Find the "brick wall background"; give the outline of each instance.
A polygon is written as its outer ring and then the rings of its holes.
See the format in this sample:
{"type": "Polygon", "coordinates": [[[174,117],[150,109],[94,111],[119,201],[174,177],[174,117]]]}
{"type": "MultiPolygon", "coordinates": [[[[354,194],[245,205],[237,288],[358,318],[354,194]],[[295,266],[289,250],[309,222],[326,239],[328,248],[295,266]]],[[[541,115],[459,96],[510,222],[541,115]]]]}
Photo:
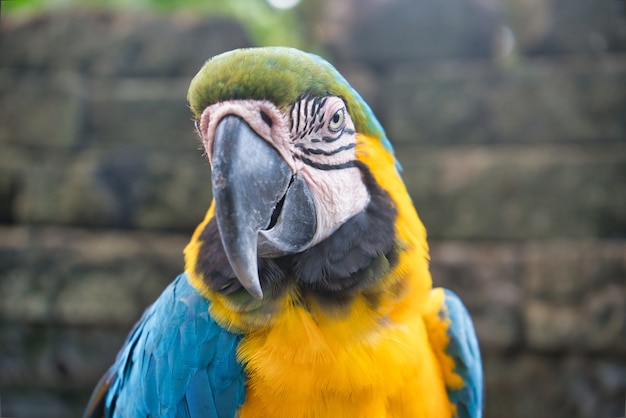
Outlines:
{"type": "MultiPolygon", "coordinates": [[[[623,1],[496,0],[351,0],[339,2],[302,3],[300,15],[307,42],[323,51],[372,105],[396,148],[410,193],[429,232],[434,282],[460,293],[474,317],[484,356],[487,398],[485,417],[622,417],[626,392],[626,21],[623,1]]],[[[213,16],[163,15],[73,11],[24,17],[3,15],[0,30],[0,395],[3,415],[19,417],[78,417],[95,382],[110,364],[134,321],[182,269],[182,249],[210,202],[210,168],[199,151],[185,99],[188,83],[205,59],[220,52],[254,44],[239,23],[213,16]]]]}

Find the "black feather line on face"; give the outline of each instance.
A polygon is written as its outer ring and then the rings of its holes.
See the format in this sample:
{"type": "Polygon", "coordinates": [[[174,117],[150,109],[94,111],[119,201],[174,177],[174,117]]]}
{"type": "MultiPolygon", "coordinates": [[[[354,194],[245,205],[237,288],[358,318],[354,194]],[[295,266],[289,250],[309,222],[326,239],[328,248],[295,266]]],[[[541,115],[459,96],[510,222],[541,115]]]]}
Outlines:
{"type": "Polygon", "coordinates": [[[303,153],[309,155],[313,155],[332,156],[344,151],[352,149],[356,147],[356,143],[351,143],[334,149],[329,151],[320,149],[310,148],[306,147],[303,143],[296,143],[295,147],[300,149],[303,153]]]}
{"type": "Polygon", "coordinates": [[[303,156],[304,155],[294,154],[294,157],[306,164],[312,167],[320,170],[329,171],[350,168],[356,167],[356,160],[346,161],[348,162],[337,164],[328,164],[318,163],[311,160],[303,156]]]}
{"type": "MultiPolygon", "coordinates": [[[[358,292],[364,291],[370,304],[376,304],[379,295],[367,291],[397,265],[399,249],[395,237],[395,222],[397,211],[389,195],[379,187],[369,170],[362,162],[356,160],[352,164],[360,169],[365,184],[370,194],[370,202],[366,209],[348,220],[328,238],[304,252],[274,259],[259,259],[259,275],[263,289],[273,289],[272,294],[278,294],[287,281],[295,281],[304,295],[309,294],[321,301],[335,305],[349,302],[358,292]]],[[[210,288],[226,295],[235,293],[239,294],[242,287],[231,268],[223,248],[215,220],[211,220],[202,232],[199,238],[202,242],[196,266],[196,272],[210,288]]]]}

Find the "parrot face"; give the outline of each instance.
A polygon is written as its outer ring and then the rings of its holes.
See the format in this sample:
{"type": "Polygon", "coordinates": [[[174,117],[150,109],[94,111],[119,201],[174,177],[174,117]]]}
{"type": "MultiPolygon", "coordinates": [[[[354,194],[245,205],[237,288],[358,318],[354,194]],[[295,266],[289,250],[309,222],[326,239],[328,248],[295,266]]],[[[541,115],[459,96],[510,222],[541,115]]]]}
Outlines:
{"type": "Polygon", "coordinates": [[[212,168],[212,179],[215,201],[215,214],[222,242],[231,266],[242,285],[256,298],[263,297],[258,274],[257,257],[274,258],[304,251],[325,239],[347,220],[363,210],[369,202],[369,195],[355,161],[356,133],[354,123],[341,97],[329,96],[322,97],[306,94],[283,111],[267,100],[229,100],[208,106],[200,117],[199,132],[212,168]]]}

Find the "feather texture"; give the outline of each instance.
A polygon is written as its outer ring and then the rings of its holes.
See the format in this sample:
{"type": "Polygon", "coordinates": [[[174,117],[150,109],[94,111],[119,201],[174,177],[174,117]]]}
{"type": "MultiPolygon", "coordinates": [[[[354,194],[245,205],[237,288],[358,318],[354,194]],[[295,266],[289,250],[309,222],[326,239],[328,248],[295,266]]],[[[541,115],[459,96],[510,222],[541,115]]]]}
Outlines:
{"type": "Polygon", "coordinates": [[[236,359],[236,349],[241,337],[220,327],[208,314],[209,302],[191,288],[184,273],[178,277],[146,311],[131,333],[113,365],[95,390],[85,417],[167,417],[212,418],[233,417],[245,398],[245,376],[241,366],[236,359]]]}
{"type": "Polygon", "coordinates": [[[462,302],[457,295],[448,289],[436,288],[430,291],[424,314],[424,318],[428,329],[429,340],[441,369],[454,417],[459,418],[477,418],[482,416],[483,400],[483,379],[481,359],[477,340],[473,324],[470,316],[462,302]]]}
{"type": "Polygon", "coordinates": [[[445,297],[444,302],[445,306],[439,312],[444,321],[449,321],[447,332],[449,339],[445,351],[454,360],[454,371],[463,381],[463,385],[458,388],[449,388],[448,393],[451,402],[456,405],[458,418],[475,418],[482,415],[483,379],[481,360],[478,343],[471,318],[464,305],[457,295],[448,289],[444,289],[445,297]]]}

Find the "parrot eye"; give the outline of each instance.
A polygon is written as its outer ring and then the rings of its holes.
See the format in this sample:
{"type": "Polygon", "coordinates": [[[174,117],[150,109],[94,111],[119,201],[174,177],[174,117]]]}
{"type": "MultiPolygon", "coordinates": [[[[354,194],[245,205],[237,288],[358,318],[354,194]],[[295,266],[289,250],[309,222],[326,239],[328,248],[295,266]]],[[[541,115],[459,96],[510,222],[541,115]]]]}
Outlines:
{"type": "Polygon", "coordinates": [[[344,108],[340,108],[337,112],[336,111],[329,122],[328,126],[329,130],[334,131],[332,132],[337,132],[341,131],[344,127],[345,119],[344,108]]]}

